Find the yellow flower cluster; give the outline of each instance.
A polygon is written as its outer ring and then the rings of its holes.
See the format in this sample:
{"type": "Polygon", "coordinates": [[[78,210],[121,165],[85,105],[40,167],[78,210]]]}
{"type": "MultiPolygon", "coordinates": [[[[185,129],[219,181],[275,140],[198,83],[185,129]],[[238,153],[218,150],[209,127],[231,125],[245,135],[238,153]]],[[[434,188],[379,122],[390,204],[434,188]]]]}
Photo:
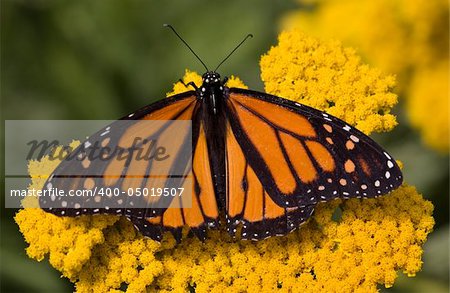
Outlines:
{"type": "MultiPolygon", "coordinates": [[[[258,242],[233,240],[222,230],[209,232],[207,240],[203,243],[195,238],[185,238],[178,246],[169,232],[165,236],[163,242],[159,243],[143,237],[126,219],[113,216],[84,216],[77,218],[64,218],[55,216],[33,206],[31,200],[26,203],[28,207],[17,213],[15,219],[29,246],[26,251],[30,257],[42,261],[47,255],[52,265],[75,284],[77,292],[117,292],[125,290],[129,292],[161,291],[230,292],[271,292],[275,290],[282,292],[300,291],[311,292],[323,291],[360,292],[376,292],[378,284],[392,286],[400,269],[410,277],[421,269],[422,246],[435,225],[432,217],[433,205],[427,201],[411,186],[404,185],[388,195],[377,199],[337,201],[319,204],[311,220],[296,231],[284,237],[274,237],[258,242]]],[[[45,158],[40,161],[30,162],[29,171],[32,178],[31,188],[42,188],[45,179],[58,164],[45,158]]],[[[318,42],[293,31],[299,36],[291,49],[296,52],[296,47],[318,42]]],[[[187,71],[183,82],[193,81],[199,84],[199,76],[195,73],[187,71]]],[[[335,114],[350,118],[356,106],[335,114]]],[[[351,84],[330,82],[329,86],[323,82],[321,86],[351,87],[351,84]]],[[[277,80],[269,73],[278,74],[268,68],[264,68],[266,80],[277,80]]],[[[244,87],[238,78],[232,78],[228,86],[244,87]]],[[[368,97],[352,96],[356,105],[362,104],[360,98],[367,102],[368,97]]],[[[274,55],[272,50],[261,64],[272,64],[269,59],[274,55]]],[[[174,86],[174,92],[185,91],[179,83],[174,86]]],[[[340,47],[335,47],[334,57],[342,53],[340,47]]],[[[343,61],[342,71],[358,68],[345,66],[343,61]]],[[[382,79],[374,79],[372,83],[387,83],[382,79]]],[[[366,133],[376,129],[378,124],[373,124],[373,129],[367,128],[366,133]]],[[[312,58],[310,66],[321,67],[314,62],[312,58]]],[[[279,95],[289,96],[289,90],[279,95]]],[[[331,110],[333,106],[325,107],[325,111],[331,110]]],[[[355,120],[353,124],[358,125],[359,120],[355,120]]],[[[352,75],[349,71],[342,75],[352,75]]]]}
{"type": "Polygon", "coordinates": [[[449,145],[449,123],[448,90],[449,72],[448,68],[449,52],[449,2],[445,0],[417,0],[413,1],[403,0],[310,0],[308,3],[313,9],[302,9],[289,14],[283,21],[283,28],[289,28],[298,27],[307,32],[325,38],[336,38],[359,49],[363,58],[384,71],[396,74],[399,81],[398,92],[406,99],[408,113],[412,124],[421,132],[424,142],[435,150],[448,153],[449,145]],[[431,78],[428,73],[433,73],[431,78]]]}

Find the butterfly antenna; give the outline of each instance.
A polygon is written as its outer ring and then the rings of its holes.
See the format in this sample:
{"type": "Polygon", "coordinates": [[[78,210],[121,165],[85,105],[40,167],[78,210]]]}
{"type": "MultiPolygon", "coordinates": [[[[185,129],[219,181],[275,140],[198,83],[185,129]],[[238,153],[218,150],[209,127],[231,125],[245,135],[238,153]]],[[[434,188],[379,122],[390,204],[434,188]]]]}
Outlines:
{"type": "Polygon", "coordinates": [[[176,31],[173,27],[172,25],[168,24],[163,24],[164,27],[167,27],[171,29],[174,33],[188,48],[201,63],[205,68],[209,73],[209,70],[207,66],[205,64],[200,58],[187,43],[176,31]]]}
{"type": "Polygon", "coordinates": [[[245,42],[248,38],[252,38],[253,36],[252,34],[248,34],[232,51],[223,59],[215,69],[214,71],[218,71],[217,70],[231,55],[245,42]]]}

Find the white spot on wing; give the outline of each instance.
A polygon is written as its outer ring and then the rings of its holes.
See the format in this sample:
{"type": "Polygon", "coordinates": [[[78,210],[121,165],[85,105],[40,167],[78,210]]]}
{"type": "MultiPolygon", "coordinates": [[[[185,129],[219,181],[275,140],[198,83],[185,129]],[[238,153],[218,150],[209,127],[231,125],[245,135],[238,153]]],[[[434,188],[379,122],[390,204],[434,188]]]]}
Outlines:
{"type": "Polygon", "coordinates": [[[351,140],[357,143],[358,141],[359,143],[359,138],[353,135],[351,135],[350,138],[351,140]]]}

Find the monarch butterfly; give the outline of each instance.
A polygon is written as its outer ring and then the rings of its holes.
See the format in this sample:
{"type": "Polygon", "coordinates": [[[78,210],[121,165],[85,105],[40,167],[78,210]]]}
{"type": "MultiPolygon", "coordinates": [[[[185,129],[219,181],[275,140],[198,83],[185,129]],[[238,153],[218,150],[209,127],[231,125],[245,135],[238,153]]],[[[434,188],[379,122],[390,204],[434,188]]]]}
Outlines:
{"type": "MultiPolygon", "coordinates": [[[[227,88],[227,78],[222,79],[216,70],[246,39],[241,42],[219,65],[214,71],[210,71],[196,54],[171,26],[167,25],[179,37],[206,68],[200,88],[190,83],[194,90],[172,96],[138,110],[120,119],[134,122],[131,127],[139,127],[139,122],[145,120],[192,120],[192,165],[188,174],[193,178],[192,199],[191,207],[175,206],[170,202],[166,208],[123,209],[115,208],[86,209],[81,198],[51,198],[52,207],[48,207],[50,200],[45,197],[40,197],[40,205],[46,211],[59,216],[79,216],[85,214],[110,214],[126,216],[143,235],[157,241],[161,240],[164,232],[171,231],[177,241],[181,241],[183,227],[188,226],[191,233],[204,240],[208,229],[219,228],[221,215],[226,219],[225,226],[230,235],[235,236],[240,225],[240,239],[259,240],[278,235],[285,235],[293,231],[310,218],[317,203],[338,198],[370,198],[385,195],[402,184],[402,174],[394,159],[369,137],[335,117],[307,106],[269,94],[236,88],[227,88]]],[[[44,188],[82,188],[88,185],[102,187],[112,186],[121,189],[131,186],[143,186],[146,180],[136,180],[131,184],[126,175],[131,171],[145,173],[149,166],[139,166],[131,160],[117,166],[125,176],[116,180],[109,180],[105,177],[93,178],[70,177],[55,182],[55,178],[62,177],[62,170],[104,170],[109,167],[96,161],[62,161],[45,183],[44,188]]],[[[81,145],[87,151],[94,142],[102,142],[114,147],[129,135],[129,131],[117,129],[117,121],[90,137],[81,145]]],[[[170,127],[159,130],[159,136],[167,135],[175,145],[185,143],[185,138],[170,133],[170,127]]],[[[155,129],[138,129],[144,133],[155,133],[155,129]]]]}

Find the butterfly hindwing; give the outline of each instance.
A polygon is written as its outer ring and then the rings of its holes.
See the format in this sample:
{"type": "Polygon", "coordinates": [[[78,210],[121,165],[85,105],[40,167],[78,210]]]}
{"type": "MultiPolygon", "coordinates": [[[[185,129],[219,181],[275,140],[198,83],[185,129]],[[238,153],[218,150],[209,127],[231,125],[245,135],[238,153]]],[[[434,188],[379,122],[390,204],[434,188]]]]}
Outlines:
{"type": "Polygon", "coordinates": [[[193,119],[193,150],[192,167],[187,175],[187,178],[192,178],[192,196],[181,198],[179,204],[169,208],[160,216],[146,220],[134,218],[131,219],[137,229],[141,231],[146,236],[150,237],[155,240],[161,240],[162,234],[167,231],[171,231],[177,241],[180,241],[182,236],[182,228],[187,225],[190,229],[190,232],[203,241],[206,237],[207,228],[217,228],[219,223],[219,212],[215,196],[213,185],[213,176],[209,159],[207,142],[202,122],[198,119],[193,119]]]}
{"type": "Polygon", "coordinates": [[[247,158],[229,124],[227,128],[226,159],[227,180],[226,183],[226,207],[227,227],[228,231],[231,235],[235,235],[240,224],[242,223],[241,238],[246,239],[258,240],[277,235],[284,235],[298,228],[298,226],[307,220],[313,212],[315,206],[311,205],[304,207],[288,207],[282,204],[277,204],[269,194],[257,176],[253,168],[249,163],[247,158]]]}

